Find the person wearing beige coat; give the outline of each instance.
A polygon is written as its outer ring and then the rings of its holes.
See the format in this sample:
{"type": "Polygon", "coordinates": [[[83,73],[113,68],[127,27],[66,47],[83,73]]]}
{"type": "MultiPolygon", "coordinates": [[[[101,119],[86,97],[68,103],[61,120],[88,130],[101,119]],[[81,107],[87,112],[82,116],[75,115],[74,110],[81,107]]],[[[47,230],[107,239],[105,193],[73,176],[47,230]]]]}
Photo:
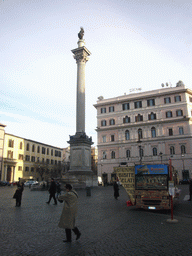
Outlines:
{"type": "Polygon", "coordinates": [[[60,202],[64,202],[64,204],[62,212],[58,226],[61,228],[65,229],[67,239],[62,242],[71,242],[71,228],[76,235],[76,240],[78,240],[80,238],[81,234],[78,229],[75,225],[75,220],[77,215],[77,211],[78,195],[76,191],[71,188],[73,187],[69,184],[66,184],[65,189],[66,187],[66,192],[64,195],[60,195],[58,198],[59,203],[60,202]]]}

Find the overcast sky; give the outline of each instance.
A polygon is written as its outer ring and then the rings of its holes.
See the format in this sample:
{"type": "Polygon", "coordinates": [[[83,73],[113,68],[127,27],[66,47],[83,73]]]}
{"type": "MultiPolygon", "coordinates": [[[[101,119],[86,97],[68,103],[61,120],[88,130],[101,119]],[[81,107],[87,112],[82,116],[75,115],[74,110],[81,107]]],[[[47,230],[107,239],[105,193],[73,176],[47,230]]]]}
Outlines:
{"type": "Polygon", "coordinates": [[[85,31],[84,38],[88,49],[92,54],[86,65],[86,134],[93,137],[93,141],[97,144],[97,135],[95,129],[97,125],[96,116],[96,110],[93,106],[101,94],[105,99],[119,96],[129,92],[130,88],[140,88],[144,91],[161,88],[161,83],[170,82],[174,87],[178,81],[182,80],[187,88],[191,88],[192,82],[192,0],[96,0],[0,0],[0,122],[7,126],[4,131],[15,135],[58,147],[67,147],[69,135],[74,135],[76,131],[76,81],[77,67],[71,50],[77,48],[78,33],[82,25],[85,31]]]}

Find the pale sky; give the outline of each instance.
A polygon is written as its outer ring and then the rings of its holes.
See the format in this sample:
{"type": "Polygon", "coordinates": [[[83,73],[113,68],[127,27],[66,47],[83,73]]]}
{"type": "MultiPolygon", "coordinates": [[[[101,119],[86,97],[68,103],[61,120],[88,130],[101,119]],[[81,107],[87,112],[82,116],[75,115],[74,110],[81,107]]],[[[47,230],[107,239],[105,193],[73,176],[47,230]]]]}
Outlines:
{"type": "Polygon", "coordinates": [[[0,93],[0,122],[7,126],[4,131],[15,135],[58,147],[68,147],[69,135],[74,135],[76,131],[76,83],[77,66],[71,50],[77,48],[78,35],[81,25],[85,31],[84,38],[88,49],[92,54],[86,65],[86,134],[93,137],[94,145],[97,146],[97,135],[95,129],[97,125],[96,110],[93,106],[101,94],[105,99],[119,96],[129,92],[130,88],[140,88],[144,91],[161,88],[161,83],[170,82],[174,87],[179,80],[183,81],[186,87],[192,88],[192,29],[192,0],[96,0],[0,0],[0,93]]]}

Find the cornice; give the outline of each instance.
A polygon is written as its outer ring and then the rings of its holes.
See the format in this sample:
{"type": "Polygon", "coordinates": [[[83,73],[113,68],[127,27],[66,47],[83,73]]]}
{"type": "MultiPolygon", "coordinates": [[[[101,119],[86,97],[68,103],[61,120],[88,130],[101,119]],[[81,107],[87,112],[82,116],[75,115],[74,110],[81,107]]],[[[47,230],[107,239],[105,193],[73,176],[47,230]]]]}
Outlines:
{"type": "Polygon", "coordinates": [[[118,103],[122,103],[139,100],[143,99],[147,99],[155,97],[156,98],[165,95],[165,96],[170,95],[174,95],[180,93],[186,93],[186,92],[192,95],[192,90],[188,88],[182,87],[171,87],[167,88],[159,89],[156,90],[138,93],[125,95],[113,98],[105,99],[98,101],[97,102],[97,103],[93,105],[96,108],[102,106],[104,106],[118,103]]]}

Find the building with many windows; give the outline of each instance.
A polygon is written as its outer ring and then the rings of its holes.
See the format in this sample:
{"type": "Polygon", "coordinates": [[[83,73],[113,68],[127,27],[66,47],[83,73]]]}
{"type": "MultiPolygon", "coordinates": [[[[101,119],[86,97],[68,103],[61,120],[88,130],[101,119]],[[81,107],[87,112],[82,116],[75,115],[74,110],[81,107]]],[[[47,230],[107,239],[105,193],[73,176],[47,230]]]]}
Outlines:
{"type": "Polygon", "coordinates": [[[1,180],[10,182],[17,181],[20,179],[26,180],[30,179],[43,180],[47,180],[51,177],[60,177],[62,170],[62,149],[52,146],[13,135],[5,133],[1,138],[4,141],[3,152],[2,168],[1,173],[1,180]]]}
{"type": "Polygon", "coordinates": [[[98,98],[97,104],[94,105],[97,110],[97,124],[98,146],[98,176],[109,182],[113,177],[113,167],[121,165],[133,166],[136,164],[158,164],[162,163],[167,164],[170,158],[172,159],[172,164],[178,174],[179,179],[188,178],[192,178],[192,90],[185,87],[182,83],[178,83],[176,87],[165,87],[160,89],[144,92],[134,93],[104,100],[102,96],[98,98]]]}

